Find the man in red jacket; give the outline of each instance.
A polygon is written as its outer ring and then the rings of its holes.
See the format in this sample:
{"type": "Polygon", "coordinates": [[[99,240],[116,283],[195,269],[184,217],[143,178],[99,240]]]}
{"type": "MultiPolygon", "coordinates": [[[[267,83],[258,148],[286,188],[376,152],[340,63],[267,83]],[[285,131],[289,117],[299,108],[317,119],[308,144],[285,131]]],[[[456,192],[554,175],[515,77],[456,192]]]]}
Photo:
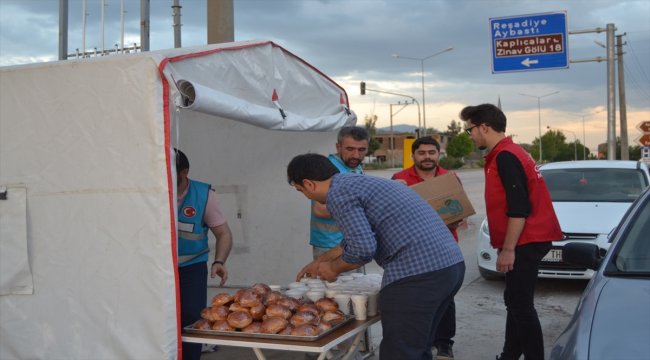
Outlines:
{"type": "Polygon", "coordinates": [[[503,360],[518,359],[523,354],[526,360],[544,360],[543,336],[538,316],[534,306],[534,291],[540,261],[551,248],[551,240],[561,240],[563,236],[551,200],[546,184],[530,154],[505,135],[506,125],[506,117],[500,109],[490,103],[481,105],[464,107],[459,117],[466,122],[466,131],[480,150],[490,149],[485,158],[485,202],[489,227],[491,245],[498,250],[497,270],[505,273],[505,283],[504,299],[507,310],[505,340],[502,353],[496,359],[503,360]]]}
{"type": "MultiPolygon", "coordinates": [[[[391,179],[400,181],[409,186],[422,182],[427,179],[442,175],[449,172],[438,164],[440,154],[440,146],[438,142],[430,136],[425,136],[414,141],[411,147],[414,165],[408,168],[394,174],[391,179]]],[[[455,303],[453,297],[441,320],[435,333],[433,345],[437,350],[436,360],[454,360],[452,346],[454,342],[452,339],[455,335],[456,329],[455,303]]],[[[457,232],[458,223],[447,225],[457,243],[459,239],[457,232]]]]}

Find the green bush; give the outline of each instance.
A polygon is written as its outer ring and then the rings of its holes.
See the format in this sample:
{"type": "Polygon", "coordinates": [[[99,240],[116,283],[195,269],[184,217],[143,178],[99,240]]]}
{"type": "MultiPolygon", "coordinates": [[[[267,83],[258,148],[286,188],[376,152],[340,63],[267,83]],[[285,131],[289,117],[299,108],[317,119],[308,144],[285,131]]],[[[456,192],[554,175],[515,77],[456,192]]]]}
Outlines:
{"type": "Polygon", "coordinates": [[[446,156],[446,157],[439,159],[439,163],[443,168],[448,169],[457,169],[463,166],[465,164],[461,160],[451,156],[446,156]]]}

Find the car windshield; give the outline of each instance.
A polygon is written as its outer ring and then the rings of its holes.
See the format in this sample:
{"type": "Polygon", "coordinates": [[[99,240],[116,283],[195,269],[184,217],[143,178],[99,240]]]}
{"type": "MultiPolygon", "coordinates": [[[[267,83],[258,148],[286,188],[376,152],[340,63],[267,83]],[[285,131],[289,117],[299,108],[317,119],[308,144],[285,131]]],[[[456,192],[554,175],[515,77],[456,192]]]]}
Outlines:
{"type": "Polygon", "coordinates": [[[632,202],[638,197],[648,184],[642,172],[636,169],[594,168],[587,169],[550,169],[541,171],[549,190],[553,202],[632,202]]]}
{"type": "Polygon", "coordinates": [[[629,225],[627,231],[621,235],[625,237],[618,241],[623,241],[614,257],[613,261],[618,271],[629,274],[636,273],[640,273],[646,275],[650,274],[650,202],[646,200],[644,206],[638,213],[638,214],[629,225]]]}

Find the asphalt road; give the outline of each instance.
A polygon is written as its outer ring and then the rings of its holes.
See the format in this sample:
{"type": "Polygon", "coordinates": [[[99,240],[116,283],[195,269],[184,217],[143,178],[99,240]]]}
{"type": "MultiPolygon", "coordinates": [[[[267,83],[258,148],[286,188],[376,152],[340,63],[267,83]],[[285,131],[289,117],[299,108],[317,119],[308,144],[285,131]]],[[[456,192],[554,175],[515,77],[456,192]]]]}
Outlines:
{"type": "MultiPolygon", "coordinates": [[[[503,303],[504,282],[500,280],[486,280],[481,277],[477,269],[476,250],[476,238],[481,222],[485,216],[485,206],[483,198],[484,186],[484,177],[482,169],[476,170],[462,170],[457,173],[470,200],[475,208],[476,214],[467,219],[467,223],[459,228],[460,246],[466,262],[466,272],[463,285],[456,297],[457,327],[454,350],[456,360],[472,360],[493,359],[501,352],[504,336],[506,312],[503,303]]],[[[566,326],[575,309],[578,299],[588,282],[577,280],[561,280],[539,279],[535,302],[542,326],[547,356],[554,341],[566,326]]],[[[256,359],[251,349],[223,347],[220,351],[203,355],[201,360],[232,359],[256,359]]],[[[306,359],[303,353],[264,350],[267,359],[288,360],[306,359]]],[[[381,337],[381,325],[374,325],[370,331],[372,347],[377,348],[381,337]]],[[[388,178],[399,169],[367,171],[368,175],[388,178]]],[[[374,263],[366,265],[368,272],[381,272],[380,268],[374,263]]],[[[379,359],[376,355],[368,359],[379,359]]]]}

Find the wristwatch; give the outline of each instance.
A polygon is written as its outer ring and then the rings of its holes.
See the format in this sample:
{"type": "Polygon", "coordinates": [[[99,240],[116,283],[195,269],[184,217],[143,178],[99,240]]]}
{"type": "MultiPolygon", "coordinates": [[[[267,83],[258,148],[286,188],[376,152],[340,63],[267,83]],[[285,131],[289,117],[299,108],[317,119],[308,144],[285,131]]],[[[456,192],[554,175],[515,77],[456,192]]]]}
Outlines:
{"type": "Polygon", "coordinates": [[[212,266],[216,264],[224,265],[224,261],[219,260],[215,260],[214,262],[213,260],[212,266]]]}

